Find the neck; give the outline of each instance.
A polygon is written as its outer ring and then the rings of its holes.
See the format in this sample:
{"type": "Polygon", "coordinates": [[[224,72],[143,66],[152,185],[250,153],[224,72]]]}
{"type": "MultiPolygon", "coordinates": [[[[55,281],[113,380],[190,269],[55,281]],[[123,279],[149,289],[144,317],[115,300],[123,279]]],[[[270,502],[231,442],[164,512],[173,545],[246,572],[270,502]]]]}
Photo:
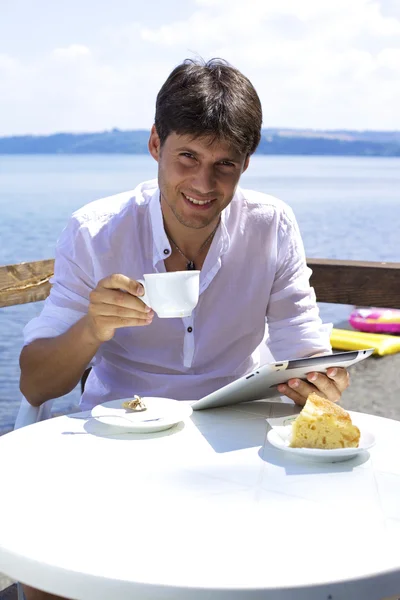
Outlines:
{"type": "Polygon", "coordinates": [[[219,222],[220,217],[214,220],[208,225],[199,229],[188,227],[179,222],[169,207],[163,199],[161,199],[161,205],[165,229],[167,234],[175,243],[186,256],[190,257],[196,254],[201,246],[216,228],[219,222]]]}

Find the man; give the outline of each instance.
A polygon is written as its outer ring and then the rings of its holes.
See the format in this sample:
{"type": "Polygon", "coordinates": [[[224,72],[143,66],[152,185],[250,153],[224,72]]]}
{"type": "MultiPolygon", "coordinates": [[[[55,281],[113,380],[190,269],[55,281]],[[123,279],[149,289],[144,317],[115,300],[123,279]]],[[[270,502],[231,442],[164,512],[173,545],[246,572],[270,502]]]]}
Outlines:
{"type": "MultiPolygon", "coordinates": [[[[197,399],[243,375],[257,365],[266,316],[269,330],[268,348],[276,360],[330,352],[328,335],[321,325],[296,221],[289,207],[275,198],[238,188],[239,180],[260,140],[262,113],[258,95],[248,79],[223,61],[217,60],[204,64],[189,60],[174,69],[157,96],[155,123],[150,134],[149,151],[158,163],[158,181],[146,182],[130,192],[95,202],[76,212],[63,233],[57,247],[53,287],[42,314],[25,327],[25,345],[21,354],[21,390],[32,404],[38,406],[46,400],[66,394],[76,386],[89,363],[93,365],[82,400],[82,408],[116,397],[151,394],[182,399],[197,399]],[[139,300],[144,290],[137,281],[144,273],[183,270],[192,261],[201,272],[201,294],[192,318],[161,320],[139,300]]],[[[346,370],[334,369],[326,375],[309,374],[309,382],[293,381],[279,391],[301,405],[315,388],[335,402],[349,383],[346,370]]]]}
{"type": "MultiPolygon", "coordinates": [[[[267,320],[269,351],[276,360],[331,352],[329,334],[320,321],[297,223],[290,208],[276,198],[237,187],[259,142],[262,122],[261,103],[253,86],[245,76],[222,60],[205,63],[188,60],[173,70],[157,96],[155,122],[149,138],[149,152],[158,163],[158,180],[142,183],[135,190],[89,204],[76,212],[62,234],[57,247],[53,287],[41,315],[25,327],[25,345],[21,353],[21,391],[32,405],[38,406],[49,399],[64,395],[76,386],[88,365],[93,365],[82,398],[82,409],[104,401],[138,394],[195,400],[249,372],[258,365],[267,320]],[[145,273],[183,270],[187,268],[201,269],[199,302],[191,317],[180,319],[160,319],[140,300],[144,290],[137,281],[145,273]]],[[[307,381],[293,380],[278,390],[301,406],[310,392],[317,390],[332,401],[338,401],[349,380],[345,369],[330,369],[327,375],[311,373],[307,381]]]]}

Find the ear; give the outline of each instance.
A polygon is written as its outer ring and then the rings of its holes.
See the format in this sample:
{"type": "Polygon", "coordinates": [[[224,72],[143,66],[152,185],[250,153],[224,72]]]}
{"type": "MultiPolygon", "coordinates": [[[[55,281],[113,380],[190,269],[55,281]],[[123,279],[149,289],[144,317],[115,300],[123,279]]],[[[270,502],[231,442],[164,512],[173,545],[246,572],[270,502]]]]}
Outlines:
{"type": "Polygon", "coordinates": [[[148,145],[149,151],[152,157],[158,162],[160,153],[160,140],[158,135],[154,124],[153,124],[150,135],[148,145]]]}
{"type": "Polygon", "coordinates": [[[247,155],[245,160],[242,172],[243,174],[246,171],[249,165],[250,161],[250,155],[247,155]]]}

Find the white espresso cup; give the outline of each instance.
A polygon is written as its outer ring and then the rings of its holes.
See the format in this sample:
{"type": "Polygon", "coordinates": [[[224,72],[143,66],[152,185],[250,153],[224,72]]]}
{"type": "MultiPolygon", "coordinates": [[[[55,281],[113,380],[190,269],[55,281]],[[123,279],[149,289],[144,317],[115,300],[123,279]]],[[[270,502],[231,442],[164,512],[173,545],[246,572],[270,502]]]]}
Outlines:
{"type": "Polygon", "coordinates": [[[139,297],[143,302],[155,311],[159,318],[180,318],[190,316],[198,302],[199,294],[199,281],[200,271],[191,270],[189,271],[183,271],[160,273],[144,274],[144,279],[137,280],[143,285],[145,291],[145,295],[139,297]]]}

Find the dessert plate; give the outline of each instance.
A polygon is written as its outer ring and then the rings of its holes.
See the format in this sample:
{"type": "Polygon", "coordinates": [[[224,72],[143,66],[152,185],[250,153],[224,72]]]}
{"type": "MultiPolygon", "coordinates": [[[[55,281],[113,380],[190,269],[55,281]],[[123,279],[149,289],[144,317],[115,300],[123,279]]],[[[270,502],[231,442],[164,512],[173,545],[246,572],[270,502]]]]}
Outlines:
{"type": "Polygon", "coordinates": [[[267,421],[272,427],[267,434],[267,439],[270,444],[278,449],[296,456],[319,462],[336,462],[348,460],[354,457],[375,445],[375,436],[370,432],[360,428],[360,437],[359,446],[355,448],[324,449],[304,448],[293,448],[289,446],[292,427],[291,423],[295,417],[284,418],[268,419],[267,421]]]}
{"type": "Polygon", "coordinates": [[[192,414],[192,409],[189,403],[166,398],[156,397],[143,397],[142,399],[146,405],[148,410],[138,411],[132,411],[122,407],[123,403],[132,398],[127,398],[105,402],[94,407],[91,411],[91,416],[100,422],[104,424],[123,429],[127,431],[138,433],[156,432],[165,430],[184,420],[192,414]]]}

